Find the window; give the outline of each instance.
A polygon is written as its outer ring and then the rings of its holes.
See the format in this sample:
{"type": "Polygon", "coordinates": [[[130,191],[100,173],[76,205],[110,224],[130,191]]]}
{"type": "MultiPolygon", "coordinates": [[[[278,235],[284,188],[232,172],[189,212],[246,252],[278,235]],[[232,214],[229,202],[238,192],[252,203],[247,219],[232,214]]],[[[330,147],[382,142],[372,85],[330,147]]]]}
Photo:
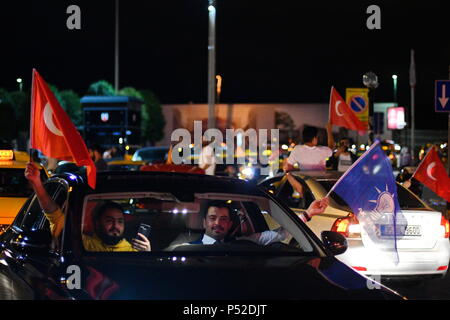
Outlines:
{"type": "Polygon", "coordinates": [[[307,209],[314,200],[312,193],[309,188],[302,180],[297,177],[294,178],[300,183],[303,188],[303,196],[297,192],[295,192],[292,186],[288,180],[284,183],[278,195],[279,199],[285,203],[292,208],[303,209],[307,209]]]}
{"type": "Polygon", "coordinates": [[[152,252],[177,250],[181,246],[198,250],[206,249],[202,242],[205,231],[205,216],[209,211],[211,207],[225,208],[229,216],[230,222],[225,240],[224,247],[214,247],[218,250],[234,250],[233,241],[248,240],[257,244],[244,248],[243,252],[255,250],[259,244],[260,249],[274,242],[284,242],[275,252],[281,253],[289,250],[297,254],[314,251],[308,239],[298,227],[292,222],[292,218],[270,199],[258,196],[252,196],[215,193],[196,193],[182,201],[170,193],[144,192],[141,193],[99,194],[89,195],[85,200],[83,210],[82,225],[83,245],[87,251],[131,251],[132,243],[141,224],[149,225],[151,230],[148,238],[151,244],[152,252]],[[294,245],[288,245],[294,237],[294,245]],[[197,246],[188,247],[194,244],[201,245],[197,246]],[[96,240],[95,246],[91,243],[96,240]]]}
{"type": "MultiPolygon", "coordinates": [[[[5,169],[0,169],[0,197],[29,197],[33,192],[33,191],[28,181],[24,175],[24,169],[3,168],[5,169]]],[[[45,178],[45,172],[41,169],[41,178],[45,178]]]]}
{"type": "MultiPolygon", "coordinates": [[[[336,182],[338,181],[336,180],[317,180],[317,181],[326,191],[328,193],[336,182]]],[[[348,205],[338,194],[333,191],[330,195],[331,198],[339,205],[343,207],[348,208],[348,210],[350,210],[348,205]]]]}
{"type": "Polygon", "coordinates": [[[400,207],[403,209],[413,209],[426,208],[423,203],[416,198],[411,192],[404,187],[398,184],[397,185],[397,190],[399,202],[400,207]]]}
{"type": "MultiPolygon", "coordinates": [[[[19,215],[21,219],[16,219],[15,225],[19,227],[20,229],[28,231],[43,229],[45,230],[49,230],[49,223],[45,217],[45,216],[37,198],[35,195],[32,199],[23,206],[22,211],[19,215]]],[[[59,183],[52,182],[50,183],[46,183],[44,187],[55,202],[57,203],[59,207],[63,209],[67,198],[67,192],[65,188],[59,183]]]]}

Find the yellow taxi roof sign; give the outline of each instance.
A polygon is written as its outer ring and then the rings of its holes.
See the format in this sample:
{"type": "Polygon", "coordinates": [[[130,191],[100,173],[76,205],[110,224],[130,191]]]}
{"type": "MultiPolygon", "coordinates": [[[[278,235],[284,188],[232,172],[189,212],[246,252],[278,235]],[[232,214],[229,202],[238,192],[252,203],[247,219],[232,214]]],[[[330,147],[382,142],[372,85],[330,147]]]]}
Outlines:
{"type": "Polygon", "coordinates": [[[9,161],[14,160],[14,151],[12,150],[0,150],[0,161],[9,161]]]}

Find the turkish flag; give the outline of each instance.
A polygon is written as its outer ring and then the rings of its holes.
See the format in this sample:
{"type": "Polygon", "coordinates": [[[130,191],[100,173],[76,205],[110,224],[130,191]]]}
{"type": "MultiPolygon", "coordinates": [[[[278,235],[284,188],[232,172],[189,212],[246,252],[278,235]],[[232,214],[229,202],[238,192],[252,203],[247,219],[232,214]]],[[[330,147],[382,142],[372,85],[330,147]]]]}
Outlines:
{"type": "Polygon", "coordinates": [[[347,128],[347,129],[365,132],[367,129],[365,125],[361,122],[351,109],[342,98],[336,90],[332,86],[331,91],[329,109],[329,119],[332,124],[335,125],[347,128]]]}
{"type": "Polygon", "coordinates": [[[75,162],[77,166],[87,166],[88,183],[94,190],[96,183],[96,167],[81,136],[69,118],[44,80],[34,68],[32,88],[30,126],[31,148],[39,150],[48,157],[75,162]]]}
{"type": "Polygon", "coordinates": [[[436,194],[450,202],[450,179],[448,176],[444,166],[439,157],[434,147],[431,147],[427,154],[420,164],[413,176],[416,179],[436,193],[436,194]]]}

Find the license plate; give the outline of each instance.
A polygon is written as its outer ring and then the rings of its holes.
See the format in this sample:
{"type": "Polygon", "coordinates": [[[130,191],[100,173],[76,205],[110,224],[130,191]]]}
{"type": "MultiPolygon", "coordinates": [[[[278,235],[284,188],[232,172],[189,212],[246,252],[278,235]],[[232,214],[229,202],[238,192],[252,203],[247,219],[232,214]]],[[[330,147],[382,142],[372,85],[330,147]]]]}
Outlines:
{"type": "MultiPolygon", "coordinates": [[[[401,225],[397,225],[397,232],[396,236],[421,236],[421,226],[415,225],[407,225],[409,226],[401,225]]],[[[386,236],[390,237],[394,236],[394,226],[392,225],[380,225],[380,232],[381,236],[386,236]]]]}

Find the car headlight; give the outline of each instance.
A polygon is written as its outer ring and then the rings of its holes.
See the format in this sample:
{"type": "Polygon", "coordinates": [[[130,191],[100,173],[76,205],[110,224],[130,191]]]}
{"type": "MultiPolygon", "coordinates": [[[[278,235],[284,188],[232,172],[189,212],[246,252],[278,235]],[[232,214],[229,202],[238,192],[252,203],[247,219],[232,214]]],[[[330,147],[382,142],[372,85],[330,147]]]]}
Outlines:
{"type": "Polygon", "coordinates": [[[253,178],[254,174],[254,169],[249,167],[247,167],[243,169],[242,172],[246,177],[250,179],[253,178]]]}

